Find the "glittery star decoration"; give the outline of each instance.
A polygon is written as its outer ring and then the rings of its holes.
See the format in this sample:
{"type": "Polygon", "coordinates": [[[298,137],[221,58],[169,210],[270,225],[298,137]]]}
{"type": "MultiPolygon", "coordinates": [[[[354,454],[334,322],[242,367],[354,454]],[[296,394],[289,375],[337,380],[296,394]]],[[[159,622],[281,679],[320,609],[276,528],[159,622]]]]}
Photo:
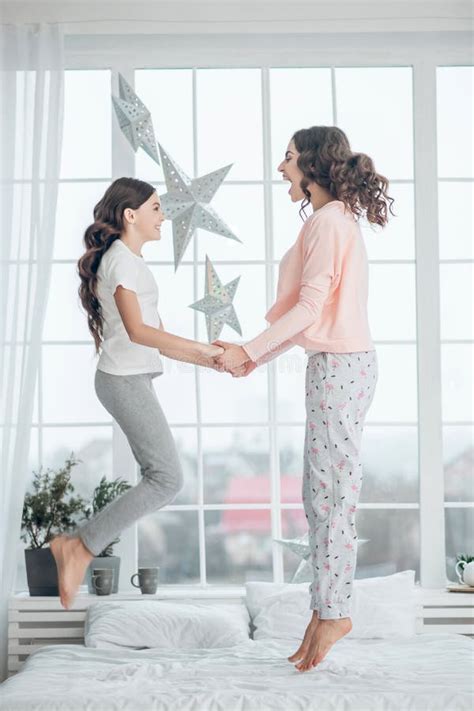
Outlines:
{"type": "Polygon", "coordinates": [[[112,100],[121,130],[136,152],[140,146],[159,166],[160,164],[150,111],[146,107],[120,73],[119,76],[119,98],[112,95],[112,100]]]}
{"type": "Polygon", "coordinates": [[[159,148],[166,185],[168,192],[160,197],[163,211],[166,218],[172,220],[175,272],[178,267],[196,228],[201,228],[207,231],[241,242],[209,204],[224,180],[232,165],[226,166],[213,172],[194,179],[190,179],[159,143],[159,148]]]}
{"type": "MultiPolygon", "coordinates": [[[[296,554],[302,559],[299,564],[297,569],[290,582],[295,583],[312,582],[314,578],[311,560],[311,554],[308,539],[308,532],[301,537],[293,539],[273,539],[296,554]]],[[[359,539],[358,545],[365,543],[370,539],[359,539]]]]}
{"type": "Polygon", "coordinates": [[[226,323],[240,335],[242,335],[241,328],[234,307],[232,303],[235,295],[240,278],[240,276],[223,286],[208,256],[206,254],[206,266],[205,297],[191,305],[189,307],[202,312],[206,314],[206,321],[208,337],[210,343],[218,339],[222,330],[226,323]]]}

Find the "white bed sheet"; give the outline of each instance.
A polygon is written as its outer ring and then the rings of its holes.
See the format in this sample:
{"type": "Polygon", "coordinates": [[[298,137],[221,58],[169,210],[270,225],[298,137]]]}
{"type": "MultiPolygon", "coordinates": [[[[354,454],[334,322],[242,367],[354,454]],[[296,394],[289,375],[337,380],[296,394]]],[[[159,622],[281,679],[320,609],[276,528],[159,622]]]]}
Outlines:
{"type": "Polygon", "coordinates": [[[340,640],[321,663],[309,672],[300,673],[285,658],[296,650],[294,640],[250,640],[231,648],[187,651],[137,650],[103,650],[74,645],[61,645],[42,648],[29,657],[22,670],[0,687],[0,708],[4,711],[164,711],[323,711],[336,709],[370,711],[471,711],[473,702],[472,679],[473,643],[471,639],[450,632],[396,640],[340,640]]]}

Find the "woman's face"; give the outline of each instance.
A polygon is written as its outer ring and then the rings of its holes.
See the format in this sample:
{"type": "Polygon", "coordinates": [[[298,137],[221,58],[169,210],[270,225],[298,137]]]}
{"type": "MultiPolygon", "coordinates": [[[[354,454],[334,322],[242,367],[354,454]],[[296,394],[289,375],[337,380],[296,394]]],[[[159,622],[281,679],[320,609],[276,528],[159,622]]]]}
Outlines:
{"type": "Polygon", "coordinates": [[[160,199],[155,191],[138,209],[134,211],[135,215],[135,224],[142,236],[146,241],[161,240],[161,226],[165,218],[161,208],[160,199]]]}
{"type": "Polygon", "coordinates": [[[284,180],[288,180],[292,183],[288,192],[293,202],[302,201],[305,197],[305,196],[300,186],[300,183],[304,176],[302,172],[297,165],[298,152],[292,139],[287,148],[284,159],[280,164],[277,169],[282,175],[284,180]]]}

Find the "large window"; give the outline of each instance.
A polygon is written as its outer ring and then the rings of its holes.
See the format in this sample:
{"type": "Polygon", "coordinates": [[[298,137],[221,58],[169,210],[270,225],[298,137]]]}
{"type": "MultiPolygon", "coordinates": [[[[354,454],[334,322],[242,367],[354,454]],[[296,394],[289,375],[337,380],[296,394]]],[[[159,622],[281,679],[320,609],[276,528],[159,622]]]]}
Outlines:
{"type": "Polygon", "coordinates": [[[474,73],[472,66],[439,67],[437,72],[438,190],[440,253],[440,321],[442,379],[442,406],[445,494],[447,573],[451,579],[456,579],[454,568],[457,553],[470,553],[469,545],[474,539],[473,513],[474,501],[473,458],[473,396],[472,365],[474,361],[473,344],[473,212],[474,201],[473,142],[472,130],[473,122],[472,96],[474,73]]]}
{"type": "MultiPolygon", "coordinates": [[[[357,576],[384,574],[411,567],[419,573],[419,509],[417,359],[412,78],[412,67],[346,67],[130,69],[127,78],[151,111],[157,139],[190,176],[202,175],[230,163],[234,164],[212,204],[241,240],[242,244],[198,230],[175,274],[170,224],[166,224],[160,244],[146,244],[144,254],[160,286],[160,312],[167,329],[186,337],[207,340],[204,317],[188,306],[204,295],[204,261],[207,253],[224,282],[242,276],[234,302],[246,341],[265,328],[264,314],[274,299],[279,259],[296,239],[302,222],[276,169],[294,130],[316,124],[337,124],[347,133],[354,151],[366,152],[374,158],[376,169],[390,179],[396,217],[383,232],[362,224],[370,262],[369,318],[381,368],[378,387],[366,424],[363,442],[364,480],[358,517],[359,551],[357,576]]],[[[165,359],[165,373],[153,382],[175,437],[185,472],[185,486],[173,504],[138,522],[138,564],[159,564],[163,583],[241,584],[251,579],[289,581],[299,561],[272,540],[301,535],[307,529],[300,494],[304,430],[304,352],[298,347],[243,380],[165,359]]],[[[94,394],[94,351],[78,301],[75,263],[82,252],[83,229],[92,221],[92,209],[113,177],[132,173],[155,184],[159,193],[166,192],[161,169],[141,150],[136,155],[118,129],[111,108],[111,93],[117,94],[117,73],[98,69],[67,71],[64,144],[52,280],[45,329],[31,450],[31,468],[60,465],[72,450],[83,462],[74,470],[74,483],[80,495],[89,496],[102,475],[115,479],[126,445],[94,394]]],[[[457,456],[464,448],[470,416],[449,414],[449,395],[445,405],[445,441],[457,456]]],[[[470,346],[445,345],[445,363],[456,364],[470,346]]],[[[445,339],[468,339],[460,316],[457,327],[450,317],[445,339]]],[[[461,264],[459,272],[441,275],[461,289],[469,265],[461,264]]],[[[452,198],[453,182],[440,182],[440,207],[452,198]]],[[[445,252],[446,259],[464,259],[467,242],[459,236],[455,253],[445,252]]],[[[463,181],[456,197],[462,210],[468,202],[458,196],[473,186],[463,181]]],[[[225,326],[221,338],[238,342],[238,335],[225,326]]],[[[25,588],[22,556],[16,588],[25,588]]],[[[462,165],[450,166],[458,178],[466,177],[462,165]]],[[[128,475],[132,483],[139,475],[132,463],[128,475]]],[[[472,501],[464,489],[456,501],[472,501]]],[[[447,514],[464,515],[460,509],[447,509],[447,514]]],[[[448,214],[458,221],[458,209],[448,214]]]]}

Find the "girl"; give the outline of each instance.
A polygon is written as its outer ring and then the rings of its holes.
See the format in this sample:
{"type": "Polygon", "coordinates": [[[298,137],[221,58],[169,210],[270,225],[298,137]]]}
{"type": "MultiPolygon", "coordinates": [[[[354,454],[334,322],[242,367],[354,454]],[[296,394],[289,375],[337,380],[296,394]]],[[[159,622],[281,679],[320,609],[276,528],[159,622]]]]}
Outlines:
{"type": "Polygon", "coordinates": [[[310,202],[314,212],[304,223],[296,241],[281,260],[276,302],[265,317],[271,326],[244,346],[215,341],[227,350],[217,360],[219,367],[241,377],[297,344],[305,348],[308,358],[306,374],[306,424],[302,496],[308,525],[314,580],[310,585],[312,618],[299,649],[289,658],[301,672],[311,668],[323,659],[332,645],[351,630],[350,603],[356,558],[357,539],[355,517],[362,479],[360,456],[361,437],[365,418],[373,398],[378,376],[378,363],[369,328],[367,313],[368,281],[368,259],[358,220],[363,214],[369,222],[385,226],[393,201],[387,194],[388,180],[376,173],[372,161],[366,154],[352,153],[346,135],[337,127],[317,126],[295,132],[278,170],[291,183],[289,194],[293,202],[303,200],[300,213],[310,202]]]}
{"type": "Polygon", "coordinates": [[[218,369],[213,358],[224,352],[221,347],[193,341],[166,332],[157,309],[158,289],[154,278],[141,253],[143,244],[149,241],[159,241],[164,218],[159,199],[152,185],[132,178],[120,178],[112,183],[94,209],[94,223],[86,229],[84,237],[86,251],[77,263],[80,279],[79,296],[87,314],[89,330],[94,338],[96,353],[100,353],[95,378],[95,389],[99,400],[121,427],[127,438],[142,475],[141,481],[76,530],[73,536],[59,535],[51,541],[50,548],[56,561],[61,602],[66,609],[70,607],[89,564],[120,532],[141,517],[169,504],[183,487],[182,471],[173,437],[154,390],[152,379],[164,372],[160,354],[174,359],[218,369]]]}

